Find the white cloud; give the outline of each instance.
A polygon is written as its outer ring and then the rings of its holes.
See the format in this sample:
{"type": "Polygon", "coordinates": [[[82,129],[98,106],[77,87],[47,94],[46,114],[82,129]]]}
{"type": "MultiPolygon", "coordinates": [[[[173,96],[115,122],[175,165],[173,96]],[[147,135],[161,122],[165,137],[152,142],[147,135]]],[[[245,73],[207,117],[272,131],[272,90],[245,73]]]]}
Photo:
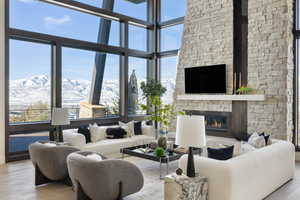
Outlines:
{"type": "Polygon", "coordinates": [[[53,25],[62,25],[67,23],[71,21],[71,17],[67,15],[62,16],[64,17],[58,18],[52,17],[50,16],[44,17],[44,21],[46,26],[53,25]]]}

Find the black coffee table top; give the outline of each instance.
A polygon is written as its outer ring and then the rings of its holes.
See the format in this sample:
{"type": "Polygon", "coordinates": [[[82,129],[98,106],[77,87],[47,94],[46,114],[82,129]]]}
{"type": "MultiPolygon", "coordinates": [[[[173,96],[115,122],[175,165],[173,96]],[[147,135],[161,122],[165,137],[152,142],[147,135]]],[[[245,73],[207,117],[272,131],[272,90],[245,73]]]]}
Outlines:
{"type": "Polygon", "coordinates": [[[137,146],[125,148],[120,149],[120,151],[121,153],[137,157],[162,163],[166,163],[177,160],[184,154],[182,153],[173,152],[172,154],[169,154],[169,152],[166,152],[166,156],[161,156],[163,157],[157,156],[156,157],[155,152],[149,152],[145,153],[140,151],[135,151],[140,148],[145,148],[150,145],[141,145],[137,146]]]}

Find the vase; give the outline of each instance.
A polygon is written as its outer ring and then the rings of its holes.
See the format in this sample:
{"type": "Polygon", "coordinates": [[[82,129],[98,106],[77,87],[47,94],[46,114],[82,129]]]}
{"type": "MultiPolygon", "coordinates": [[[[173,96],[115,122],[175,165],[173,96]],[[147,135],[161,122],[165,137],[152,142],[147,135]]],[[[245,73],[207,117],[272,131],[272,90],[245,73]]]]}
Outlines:
{"type": "Polygon", "coordinates": [[[164,149],[165,151],[167,148],[167,142],[168,138],[167,137],[167,133],[164,131],[160,131],[160,133],[158,139],[158,147],[160,147],[164,149]]]}

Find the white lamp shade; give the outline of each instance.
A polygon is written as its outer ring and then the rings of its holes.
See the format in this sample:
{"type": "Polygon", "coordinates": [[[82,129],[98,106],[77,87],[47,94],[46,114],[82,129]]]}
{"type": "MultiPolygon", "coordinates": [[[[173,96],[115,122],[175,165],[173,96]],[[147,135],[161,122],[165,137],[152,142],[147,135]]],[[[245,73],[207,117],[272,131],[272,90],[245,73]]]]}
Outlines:
{"type": "Polygon", "coordinates": [[[69,125],[70,123],[68,111],[68,109],[64,108],[53,108],[51,124],[55,126],[64,125],[69,125]]]}
{"type": "Polygon", "coordinates": [[[176,139],[175,143],[180,146],[185,148],[192,147],[202,147],[206,146],[206,139],[205,124],[205,120],[204,116],[194,115],[179,115],[181,116],[177,116],[176,139]]]}

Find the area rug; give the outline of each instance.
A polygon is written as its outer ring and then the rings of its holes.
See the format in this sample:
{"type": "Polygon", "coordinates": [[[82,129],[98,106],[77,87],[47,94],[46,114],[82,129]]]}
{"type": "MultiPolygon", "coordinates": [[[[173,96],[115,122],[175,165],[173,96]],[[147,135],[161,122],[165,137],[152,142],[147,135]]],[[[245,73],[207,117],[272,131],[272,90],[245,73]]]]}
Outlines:
{"type": "MultiPolygon", "coordinates": [[[[164,181],[159,178],[159,163],[154,161],[146,160],[138,158],[130,157],[128,157],[124,159],[137,165],[141,170],[144,176],[144,181],[145,181],[143,189],[139,192],[137,193],[124,198],[124,200],[163,200],[164,198],[164,181]]],[[[175,172],[175,171],[178,167],[178,161],[174,161],[170,163],[169,164],[169,173],[175,172]]],[[[163,164],[162,169],[163,176],[167,175],[166,174],[166,166],[167,165],[163,164]]]]}

